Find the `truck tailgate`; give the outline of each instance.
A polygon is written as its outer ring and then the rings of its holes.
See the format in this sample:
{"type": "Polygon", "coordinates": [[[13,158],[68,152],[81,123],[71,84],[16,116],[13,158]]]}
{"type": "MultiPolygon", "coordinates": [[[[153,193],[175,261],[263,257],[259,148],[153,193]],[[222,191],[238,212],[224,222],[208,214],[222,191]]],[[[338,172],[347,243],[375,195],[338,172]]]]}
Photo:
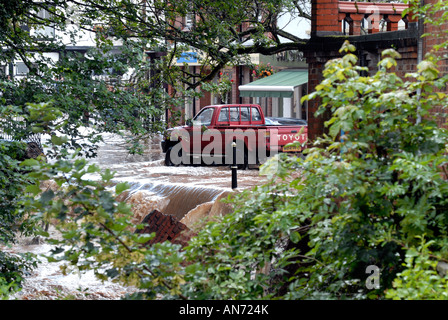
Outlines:
{"type": "Polygon", "coordinates": [[[279,145],[278,146],[278,151],[287,152],[299,152],[304,149],[304,145],[307,140],[307,126],[277,126],[273,127],[269,127],[270,135],[271,150],[276,149],[275,144],[279,145]],[[300,143],[292,146],[286,146],[289,144],[294,142],[297,141],[300,143]]]}

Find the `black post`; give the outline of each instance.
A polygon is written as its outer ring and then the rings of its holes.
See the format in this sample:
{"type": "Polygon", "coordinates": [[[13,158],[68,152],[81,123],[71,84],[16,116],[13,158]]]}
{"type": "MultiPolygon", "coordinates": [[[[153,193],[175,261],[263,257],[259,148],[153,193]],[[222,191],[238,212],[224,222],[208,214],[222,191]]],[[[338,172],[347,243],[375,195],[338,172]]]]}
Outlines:
{"type": "Polygon", "coordinates": [[[236,189],[237,187],[237,171],[236,154],[236,142],[234,142],[232,143],[233,157],[233,163],[231,167],[232,173],[232,189],[236,189]]]}

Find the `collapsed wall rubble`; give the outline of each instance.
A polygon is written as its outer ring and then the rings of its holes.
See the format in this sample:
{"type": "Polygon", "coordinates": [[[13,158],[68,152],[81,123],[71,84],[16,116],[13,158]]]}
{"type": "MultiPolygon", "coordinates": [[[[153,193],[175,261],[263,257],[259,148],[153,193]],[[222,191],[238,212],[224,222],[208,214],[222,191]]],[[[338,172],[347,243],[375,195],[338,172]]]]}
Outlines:
{"type": "Polygon", "coordinates": [[[182,246],[186,246],[191,238],[194,234],[186,225],[178,221],[174,216],[165,214],[157,210],[153,210],[143,219],[142,224],[145,226],[141,229],[136,230],[137,233],[145,233],[149,234],[154,232],[156,236],[143,245],[150,246],[155,243],[161,243],[165,241],[169,241],[174,244],[179,244],[182,246]]]}

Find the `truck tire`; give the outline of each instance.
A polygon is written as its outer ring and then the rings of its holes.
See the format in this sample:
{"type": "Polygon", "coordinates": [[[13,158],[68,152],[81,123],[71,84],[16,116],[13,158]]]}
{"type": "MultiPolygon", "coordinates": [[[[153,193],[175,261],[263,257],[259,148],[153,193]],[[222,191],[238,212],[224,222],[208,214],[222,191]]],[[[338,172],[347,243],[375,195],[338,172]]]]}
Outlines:
{"type": "MultiPolygon", "coordinates": [[[[171,153],[174,146],[170,146],[167,150],[165,154],[165,165],[168,166],[178,166],[181,164],[179,163],[173,163],[172,159],[171,158],[171,153]]],[[[178,154],[179,157],[182,157],[182,149],[179,149],[178,154]]]]}

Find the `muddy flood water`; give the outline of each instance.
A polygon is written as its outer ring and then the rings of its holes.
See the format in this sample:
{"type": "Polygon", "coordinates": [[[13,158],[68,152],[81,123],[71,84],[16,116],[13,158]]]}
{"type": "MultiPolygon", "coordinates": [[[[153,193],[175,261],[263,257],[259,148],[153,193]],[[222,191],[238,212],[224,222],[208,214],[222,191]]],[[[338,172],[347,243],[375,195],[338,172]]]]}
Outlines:
{"type": "MultiPolygon", "coordinates": [[[[140,220],[154,209],[159,210],[166,214],[174,215],[178,219],[186,219],[188,214],[197,211],[199,207],[212,203],[222,194],[231,192],[231,170],[226,166],[216,166],[212,167],[194,166],[165,167],[163,163],[163,155],[160,149],[160,139],[156,138],[148,143],[148,147],[144,155],[132,156],[127,153],[123,140],[118,135],[107,135],[101,145],[97,158],[91,160],[102,168],[116,171],[115,181],[127,181],[131,185],[126,201],[134,206],[135,219],[140,220]]],[[[102,282],[96,279],[93,272],[79,274],[73,273],[65,276],[59,271],[60,264],[47,262],[45,258],[41,258],[41,263],[27,278],[20,292],[10,297],[11,300],[45,300],[68,299],[99,300],[115,300],[132,291],[132,288],[128,288],[109,282],[102,282]]],[[[35,245],[27,238],[20,238],[17,244],[10,247],[4,247],[0,246],[0,250],[16,253],[31,252],[38,254],[48,254],[52,246],[44,242],[35,245]]],[[[257,167],[238,171],[238,190],[249,188],[263,183],[266,179],[260,175],[257,167]]],[[[50,226],[50,235],[57,237],[55,232],[50,226]]]]}

